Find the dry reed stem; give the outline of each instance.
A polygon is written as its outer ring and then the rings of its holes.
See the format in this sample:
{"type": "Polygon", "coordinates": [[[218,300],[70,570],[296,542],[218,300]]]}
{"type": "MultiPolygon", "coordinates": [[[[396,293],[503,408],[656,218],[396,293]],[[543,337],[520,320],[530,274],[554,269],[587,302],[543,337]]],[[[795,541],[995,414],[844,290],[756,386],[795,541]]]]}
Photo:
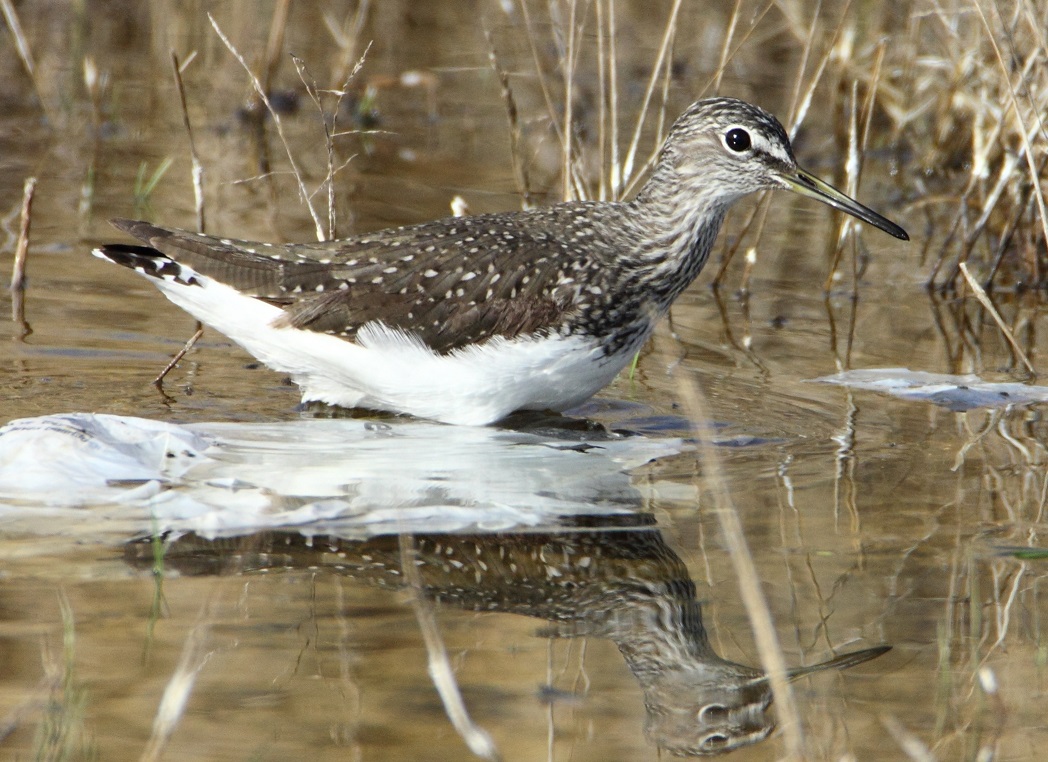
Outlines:
{"type": "Polygon", "coordinates": [[[273,120],[286,153],[298,186],[300,197],[305,204],[314,223],[318,241],[326,240],[324,227],[313,205],[310,195],[307,190],[299,168],[285,136],[280,116],[273,107],[261,83],[238,50],[224,33],[212,15],[208,13],[208,18],[216,33],[231,53],[241,65],[248,75],[257,94],[264,104],[273,120]]]}
{"type": "Polygon", "coordinates": [[[740,12],[743,0],[736,0],[731,14],[725,36],[721,46],[720,57],[710,87],[715,94],[719,93],[724,71],[728,63],[730,46],[732,40],[739,22],[740,12]]]}
{"type": "MultiPolygon", "coordinates": [[[[186,64],[182,64],[176,52],[172,49],[170,53],[172,61],[174,79],[179,96],[183,120],[189,143],[192,167],[192,177],[198,233],[206,233],[206,222],[204,192],[204,169],[196,148],[192,126],[188,111],[187,100],[182,74],[185,65],[192,61],[195,56],[191,55],[186,64]]],[[[186,355],[203,335],[204,325],[197,320],[194,333],[184,345],[172,358],[165,367],[153,380],[152,385],[163,395],[163,382],[166,377],[186,355]]]]}
{"type": "MultiPolygon", "coordinates": [[[[818,23],[820,16],[822,4],[822,0],[817,0],[814,7],[810,24],[802,48],[793,90],[790,99],[790,106],[786,121],[791,127],[790,138],[792,139],[800,124],[800,120],[796,118],[805,71],[814,47],[814,43],[818,30],[818,23]]],[[[812,81],[817,81],[817,77],[812,81]]]]}
{"type": "Polygon", "coordinates": [[[928,748],[914,735],[908,731],[894,715],[882,715],[880,719],[882,724],[909,759],[915,762],[936,762],[936,758],[928,748]]]}
{"type": "MultiPolygon", "coordinates": [[[[858,177],[860,162],[860,154],[858,142],[857,87],[857,82],[853,81],[848,113],[848,152],[845,164],[845,173],[846,179],[845,192],[853,197],[857,196],[858,177]]],[[[830,266],[824,284],[824,292],[828,293],[831,289],[849,233],[852,228],[852,217],[842,214],[838,229],[837,241],[830,266]]],[[[857,289],[858,284],[854,283],[853,288],[857,289]]]]}
{"type": "Polygon", "coordinates": [[[702,423],[710,420],[707,408],[696,383],[680,374],[678,378],[678,389],[684,406],[694,426],[694,435],[699,445],[699,455],[725,545],[735,572],[740,594],[754,633],[756,647],[773,695],[777,721],[783,733],[788,760],[804,760],[804,741],[801,721],[789,680],[789,673],[775,630],[771,613],[760,586],[760,579],[746,540],[744,531],[736,508],[731,499],[727,481],[721,468],[719,456],[702,423]]]}
{"type": "Polygon", "coordinates": [[[14,292],[23,292],[26,285],[26,271],[27,259],[30,237],[32,204],[35,194],[37,179],[31,176],[24,181],[23,194],[20,215],[20,227],[16,245],[11,283],[9,288],[14,292]]]}
{"type": "Polygon", "coordinates": [[[325,110],[320,98],[319,88],[316,81],[309,72],[303,60],[296,55],[292,54],[292,59],[300,80],[304,86],[308,95],[316,107],[320,116],[325,136],[327,175],[325,183],[327,187],[328,221],[328,229],[325,237],[329,239],[333,238],[336,227],[336,216],[334,192],[335,154],[333,135],[334,127],[334,121],[329,125],[325,110]]]}
{"type": "Polygon", "coordinates": [[[271,92],[273,83],[280,68],[283,58],[282,54],[289,14],[290,0],[277,0],[273,11],[265,53],[263,70],[264,76],[262,83],[265,92],[271,92]]]}
{"type": "Polygon", "coordinates": [[[41,108],[51,125],[57,124],[56,116],[51,110],[48,102],[45,98],[37,75],[30,47],[19,20],[18,14],[10,0],[0,0],[0,6],[13,39],[20,60],[32,84],[41,108]]]}
{"type": "Polygon", "coordinates": [[[521,0],[520,6],[525,26],[540,89],[546,106],[547,112],[551,117],[551,122],[559,140],[563,141],[565,137],[562,132],[560,122],[555,118],[556,110],[552,95],[550,86],[547,81],[547,76],[542,66],[542,61],[536,41],[536,36],[528,7],[528,0],[521,0]]]}
{"type": "Polygon", "coordinates": [[[573,187],[572,155],[574,132],[574,90],[573,85],[576,56],[576,20],[577,0],[569,0],[569,10],[567,49],[562,65],[564,88],[564,125],[562,131],[562,201],[569,201],[574,198],[573,187]]]}
{"type": "Polygon", "coordinates": [[[502,98],[505,105],[510,131],[510,149],[515,181],[525,209],[532,209],[533,203],[528,166],[523,155],[522,131],[517,104],[512,89],[507,71],[501,66],[491,33],[485,28],[485,37],[488,44],[488,54],[489,62],[498,77],[502,98]]]}
{"type": "MultiPolygon", "coordinates": [[[[604,2],[595,2],[597,51],[598,103],[597,109],[598,123],[597,141],[598,151],[598,179],[597,200],[602,201],[609,200],[609,182],[611,178],[612,170],[608,162],[608,103],[609,99],[608,84],[608,67],[614,67],[614,62],[607,59],[605,31],[604,2]]],[[[609,10],[613,7],[613,2],[608,2],[609,10]]]]}
{"type": "Polygon", "coordinates": [[[184,125],[189,143],[192,167],[192,176],[197,224],[197,233],[206,233],[206,223],[204,193],[204,186],[205,172],[196,147],[192,126],[187,105],[187,100],[184,83],[182,76],[183,67],[176,52],[172,49],[170,53],[172,59],[173,73],[178,94],[184,125]]]}
{"type": "Polygon", "coordinates": [[[402,576],[411,593],[411,602],[427,652],[429,674],[445,708],[446,713],[454,728],[474,755],[491,760],[500,760],[501,756],[489,734],[471,720],[464,702],[434,615],[432,603],[425,597],[423,583],[416,563],[417,559],[413,535],[401,534],[398,538],[402,576]]]}
{"type": "MultiPolygon", "coordinates": [[[[994,37],[988,21],[979,2],[973,3],[977,10],[989,37],[990,43],[1002,72],[1002,79],[1007,85],[1007,90],[1015,118],[1020,127],[1019,132],[1023,141],[1024,152],[1030,173],[1030,181],[1038,186],[1034,196],[1038,207],[1044,240],[1048,243],[1048,211],[1046,211],[1043,189],[1040,188],[1038,171],[1035,165],[1034,152],[1030,137],[1023,121],[1022,114],[1010,74],[1011,69],[1005,61],[1004,57],[994,37]]],[[[1035,131],[1044,133],[1044,125],[1035,106],[1033,111],[1035,131]]],[[[995,5],[999,19],[1004,25],[1004,19],[1000,17],[1000,9],[995,5]]]]}
{"type": "Polygon", "coordinates": [[[210,659],[215,651],[210,645],[211,628],[220,599],[216,590],[212,589],[209,598],[202,603],[197,616],[197,621],[186,637],[179,661],[165,687],[154,718],[151,736],[140,758],[140,762],[154,762],[162,757],[172,736],[182,719],[200,672],[210,659]]]}
{"type": "Polygon", "coordinates": [[[299,77],[320,115],[325,135],[327,170],[325,178],[318,189],[327,188],[328,226],[327,239],[335,239],[337,230],[337,209],[335,201],[335,176],[353,160],[352,156],[336,167],[335,137],[352,134],[352,131],[338,132],[338,117],[343,99],[348,91],[350,83],[362,67],[371,45],[369,43],[337,91],[321,91],[315,79],[310,73],[304,61],[296,55],[291,56],[299,77]],[[337,95],[335,106],[330,115],[330,121],[321,99],[322,92],[337,95]]]}
{"type": "MultiPolygon", "coordinates": [[[[654,66],[646,87],[631,140],[624,159],[621,174],[626,186],[626,192],[630,191],[634,184],[634,164],[644,125],[658,78],[663,66],[669,67],[671,63],[669,58],[682,0],[674,0],[656,57],[654,66]]],[[[636,177],[640,176],[648,166],[646,161],[638,171],[636,177]]],[[[657,136],[657,142],[661,142],[661,136],[657,136]]]]}
{"type": "Polygon", "coordinates": [[[610,153],[609,159],[610,165],[610,195],[613,200],[621,199],[621,191],[623,184],[619,154],[620,125],[618,115],[618,99],[617,32],[617,25],[614,0],[609,0],[608,5],[607,23],[608,29],[608,45],[607,49],[608,61],[608,85],[609,95],[608,102],[610,121],[608,138],[610,153]]]}
{"type": "MultiPolygon", "coordinates": [[[[359,61],[364,57],[357,54],[358,41],[361,35],[369,14],[371,5],[370,0],[361,0],[351,18],[347,19],[341,26],[337,26],[329,14],[325,14],[324,19],[329,32],[336,44],[342,51],[342,55],[332,78],[332,83],[341,83],[352,79],[359,67],[359,61]]],[[[370,41],[366,47],[370,48],[370,41]]]]}
{"type": "Polygon", "coordinates": [[[704,95],[715,84],[714,90],[715,94],[719,88],[720,83],[727,66],[738,52],[749,39],[765,16],[771,9],[779,4],[779,0],[768,0],[761,10],[755,13],[746,32],[735,46],[727,53],[729,40],[724,43],[721,54],[720,62],[709,83],[699,91],[699,96],[704,95]]]}
{"type": "Polygon", "coordinates": [[[960,262],[959,268],[976,297],[995,322],[1016,355],[1026,367],[1032,377],[1036,377],[1037,373],[1026,354],[1017,342],[1003,319],[982,287],[971,274],[965,262],[960,262]]]}
{"type": "Polygon", "coordinates": [[[200,339],[204,332],[204,324],[197,320],[195,332],[180,350],[176,353],[165,367],[153,381],[152,383],[163,395],[163,382],[165,378],[177,365],[200,339]]]}

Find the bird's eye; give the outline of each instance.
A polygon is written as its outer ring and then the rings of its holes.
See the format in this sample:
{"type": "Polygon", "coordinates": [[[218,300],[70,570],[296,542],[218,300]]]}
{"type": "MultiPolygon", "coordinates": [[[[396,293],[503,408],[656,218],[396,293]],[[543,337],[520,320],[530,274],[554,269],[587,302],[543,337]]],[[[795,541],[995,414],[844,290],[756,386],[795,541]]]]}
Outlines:
{"type": "Polygon", "coordinates": [[[733,128],[728,131],[725,136],[726,145],[732,150],[736,152],[742,152],[748,150],[751,146],[751,139],[749,133],[745,130],[741,128],[733,128]]]}

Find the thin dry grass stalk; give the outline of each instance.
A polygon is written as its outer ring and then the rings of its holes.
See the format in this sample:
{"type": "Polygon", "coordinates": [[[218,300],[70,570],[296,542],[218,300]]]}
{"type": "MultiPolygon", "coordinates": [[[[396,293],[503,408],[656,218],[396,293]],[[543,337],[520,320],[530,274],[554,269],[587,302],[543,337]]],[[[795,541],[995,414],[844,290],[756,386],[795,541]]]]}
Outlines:
{"type": "Polygon", "coordinates": [[[997,325],[1006,340],[1032,377],[1036,377],[1036,372],[1026,353],[1018,343],[1007,325],[983,288],[971,275],[966,263],[962,262],[959,266],[960,270],[969,286],[978,300],[987,311],[997,325]]]}
{"type": "Polygon", "coordinates": [[[18,339],[23,340],[33,332],[25,317],[25,297],[27,261],[30,237],[32,202],[35,194],[36,178],[30,177],[25,180],[20,215],[20,224],[19,233],[16,243],[12,277],[10,288],[12,299],[12,319],[19,327],[18,339]]]}
{"type": "Polygon", "coordinates": [[[21,25],[17,12],[10,0],[0,0],[0,9],[3,13],[6,23],[11,34],[19,57],[36,93],[41,108],[44,112],[50,124],[56,124],[55,116],[50,109],[48,100],[44,96],[35,66],[28,40],[21,25]]]}
{"type": "MultiPolygon", "coordinates": [[[[1042,117],[1048,107],[1048,73],[1043,64],[1048,51],[1044,22],[1048,8],[1043,0],[1018,0],[1012,3],[935,4],[924,12],[913,11],[906,41],[888,50],[878,96],[885,114],[894,121],[900,148],[909,153],[907,176],[930,220],[934,243],[930,249],[939,253],[928,280],[930,288],[957,290],[965,279],[958,266],[961,262],[985,263],[986,287],[1044,288],[1048,283],[1048,218],[1044,196],[1048,134],[1042,117]]],[[[861,79],[865,67],[855,63],[852,68],[861,79]]]]}
{"type": "MultiPolygon", "coordinates": [[[[193,183],[198,232],[206,233],[206,223],[204,193],[204,169],[196,148],[191,122],[188,111],[187,101],[182,73],[186,65],[196,57],[192,54],[186,64],[182,64],[173,49],[171,55],[174,79],[179,96],[184,125],[189,142],[192,166],[192,183],[193,183]]],[[[153,385],[162,395],[164,394],[163,383],[166,377],[195,345],[203,335],[204,327],[202,323],[197,321],[194,333],[185,344],[172,358],[161,372],[153,380],[153,385]]]]}
{"type": "Polygon", "coordinates": [[[485,31],[488,47],[489,61],[499,80],[502,98],[505,105],[510,128],[511,157],[515,178],[524,209],[529,209],[534,206],[530,183],[528,163],[523,159],[523,143],[519,112],[507,72],[501,65],[490,32],[485,31]]]}
{"type": "Polygon", "coordinates": [[[210,597],[201,606],[196,623],[187,635],[179,661],[165,687],[154,719],[151,737],[140,757],[140,762],[154,762],[162,758],[172,736],[183,718],[200,672],[210,659],[214,652],[211,640],[212,623],[220,602],[219,594],[213,591],[210,597]]]}
{"type": "Polygon", "coordinates": [[[412,595],[412,604],[427,651],[429,673],[443,704],[448,717],[455,729],[474,755],[489,760],[500,760],[501,756],[489,734],[474,723],[468,713],[435,618],[432,603],[424,596],[422,579],[418,569],[413,536],[404,534],[398,536],[402,575],[412,595]]]}
{"type": "Polygon", "coordinates": [[[197,321],[195,331],[182,348],[176,353],[165,367],[152,382],[153,386],[164,395],[163,384],[165,378],[189,352],[204,334],[204,326],[201,322],[197,321]]]}
{"type": "MultiPolygon", "coordinates": [[[[345,82],[353,78],[359,67],[359,62],[363,59],[363,55],[358,54],[359,41],[370,12],[371,5],[370,0],[361,0],[353,14],[347,17],[342,24],[338,24],[332,16],[325,14],[325,24],[334,41],[341,51],[341,56],[332,79],[331,84],[345,82]]],[[[369,41],[367,48],[371,45],[369,41]]]]}
{"type": "Polygon", "coordinates": [[[353,133],[351,131],[339,132],[338,127],[338,118],[343,101],[350,89],[350,84],[362,68],[370,47],[370,42],[353,67],[346,75],[346,79],[336,91],[322,91],[310,73],[304,61],[297,56],[291,55],[300,79],[319,113],[325,134],[327,172],[324,180],[320,187],[327,190],[328,224],[327,239],[334,239],[337,235],[337,209],[335,199],[335,175],[352,161],[353,156],[336,166],[336,155],[335,138],[353,133]],[[326,110],[322,101],[322,95],[337,95],[334,107],[329,114],[326,110]]]}
{"type": "Polygon", "coordinates": [[[35,194],[37,179],[31,176],[25,179],[23,190],[23,197],[20,214],[20,227],[16,245],[12,277],[10,287],[12,291],[24,291],[26,284],[26,273],[27,259],[30,237],[32,204],[35,194]]]}
{"type": "Polygon", "coordinates": [[[738,512],[730,497],[727,481],[720,466],[719,456],[702,422],[711,420],[702,395],[694,381],[678,374],[678,390],[691,421],[695,422],[694,433],[699,445],[699,453],[723,539],[735,572],[741,597],[754,632],[756,647],[774,697],[777,720],[784,737],[788,759],[799,761],[805,759],[801,719],[795,701],[784,656],[776,634],[771,613],[761,589],[760,579],[746,540],[738,512]]]}
{"type": "Polygon", "coordinates": [[[283,60],[283,51],[290,8],[290,0],[277,0],[272,16],[262,68],[263,73],[262,82],[264,92],[268,93],[272,91],[272,86],[283,60]]]}
{"type": "Polygon", "coordinates": [[[206,233],[206,223],[204,193],[204,186],[205,172],[196,147],[191,121],[188,111],[186,94],[182,74],[185,65],[192,61],[195,56],[191,56],[184,66],[173,49],[171,55],[174,79],[179,96],[184,125],[189,143],[192,166],[192,179],[197,220],[197,232],[206,233]]]}
{"type": "Polygon", "coordinates": [[[291,150],[283,130],[282,122],[279,115],[268,98],[267,92],[244,58],[222,30],[213,16],[209,13],[208,18],[213,28],[223,43],[240,64],[248,75],[256,93],[270,114],[286,153],[298,187],[300,197],[305,204],[314,223],[318,241],[326,241],[326,233],[322,222],[312,202],[311,194],[306,189],[302,174],[291,150]]]}

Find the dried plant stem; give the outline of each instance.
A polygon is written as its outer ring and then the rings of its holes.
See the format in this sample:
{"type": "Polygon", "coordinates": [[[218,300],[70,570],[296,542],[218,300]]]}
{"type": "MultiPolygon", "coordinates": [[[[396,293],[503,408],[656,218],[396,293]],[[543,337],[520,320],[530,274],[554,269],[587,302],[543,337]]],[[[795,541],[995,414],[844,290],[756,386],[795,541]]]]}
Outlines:
{"type": "Polygon", "coordinates": [[[1023,142],[1024,153],[1030,173],[1030,181],[1035,185],[1034,196],[1037,204],[1044,240],[1048,243],[1048,210],[1046,210],[1044,194],[1039,182],[1038,169],[1035,164],[1035,154],[1029,133],[1045,131],[1038,108],[1033,108],[1034,129],[1029,131],[1025,128],[1019,104],[1011,78],[1012,69],[1006,61],[995,39],[981,4],[977,2],[974,5],[987,32],[988,37],[1002,72],[1003,80],[1006,84],[1015,118],[1020,127],[1019,132],[1023,142]]]}
{"type": "Polygon", "coordinates": [[[0,0],[0,9],[3,13],[6,23],[14,41],[17,52],[24,68],[31,81],[41,107],[50,123],[54,125],[56,121],[48,106],[48,102],[44,97],[36,71],[31,51],[26,37],[22,28],[16,11],[10,0],[0,0]]]}
{"type": "MultiPolygon", "coordinates": [[[[545,72],[542,66],[542,60],[537,43],[537,40],[529,10],[529,4],[526,0],[520,3],[520,7],[527,31],[527,37],[530,47],[538,79],[539,86],[542,93],[548,114],[552,116],[557,113],[545,72]]],[[[559,138],[563,141],[564,137],[561,133],[561,126],[557,118],[552,118],[552,124],[559,138]]]]}
{"type": "Polygon", "coordinates": [[[757,649],[775,701],[776,716],[783,733],[789,760],[804,760],[802,725],[789,681],[790,675],[775,631],[771,613],[760,587],[760,579],[746,540],[736,507],[732,502],[716,450],[700,422],[710,420],[704,400],[695,382],[680,375],[678,387],[683,404],[693,422],[699,422],[695,427],[695,435],[699,445],[699,453],[723,539],[735,572],[741,597],[753,630],[757,649]]]}
{"type": "Polygon", "coordinates": [[[568,42],[562,66],[564,83],[564,126],[562,132],[562,200],[567,201],[574,199],[573,186],[573,174],[572,157],[573,141],[575,132],[573,123],[574,115],[574,95],[573,88],[577,32],[576,27],[576,14],[577,4],[576,0],[569,0],[568,42]]]}
{"type": "Polygon", "coordinates": [[[914,762],[936,762],[936,758],[928,748],[893,715],[884,715],[880,718],[882,724],[908,758],[914,762]]]}
{"type": "Polygon", "coordinates": [[[200,672],[210,659],[215,650],[210,646],[212,623],[217,605],[217,594],[213,593],[210,598],[202,604],[197,621],[185,640],[179,662],[166,685],[154,719],[152,733],[148,743],[140,758],[140,762],[152,762],[162,758],[167,745],[182,719],[200,672]]]}
{"type": "Polygon", "coordinates": [[[403,534],[398,537],[402,575],[412,594],[412,604],[427,651],[429,673],[450,720],[460,736],[474,755],[491,760],[501,760],[500,755],[488,733],[474,723],[468,714],[434,615],[432,604],[424,595],[423,585],[416,561],[414,537],[403,534]]]}
{"type": "Polygon", "coordinates": [[[204,201],[204,181],[205,173],[196,148],[192,126],[188,111],[184,82],[182,76],[183,66],[174,50],[172,50],[171,55],[173,70],[176,86],[179,96],[184,125],[188,139],[190,150],[192,166],[192,175],[197,223],[197,232],[206,233],[206,221],[204,201]]]}
{"type": "MultiPolygon", "coordinates": [[[[848,157],[845,164],[846,184],[846,192],[853,197],[857,195],[856,191],[860,164],[860,156],[858,136],[858,128],[857,83],[853,81],[848,112],[848,157]]],[[[852,219],[845,215],[841,215],[841,220],[838,230],[837,243],[835,247],[830,267],[824,282],[824,292],[828,293],[832,288],[834,277],[840,262],[849,233],[852,228],[852,219]]],[[[857,283],[852,286],[857,289],[857,283]]]]}
{"type": "MultiPolygon", "coordinates": [[[[188,111],[187,101],[182,73],[184,66],[180,61],[176,53],[172,49],[171,54],[174,78],[179,95],[184,125],[189,142],[192,166],[192,176],[198,232],[206,233],[206,221],[204,195],[204,169],[196,148],[192,127],[188,111]]],[[[203,335],[204,325],[197,320],[194,333],[185,344],[173,357],[153,381],[153,386],[163,394],[163,382],[166,377],[186,355],[203,335]]],[[[187,63],[193,59],[192,55],[187,63]]]]}
{"type": "Polygon", "coordinates": [[[19,235],[16,243],[12,277],[10,287],[12,298],[12,320],[20,327],[19,340],[24,339],[31,334],[32,330],[25,318],[25,302],[26,270],[31,224],[31,211],[37,181],[35,177],[28,177],[24,182],[23,198],[21,206],[19,235]]]}
{"type": "Polygon", "coordinates": [[[276,127],[278,135],[284,147],[299,189],[300,196],[305,204],[314,223],[318,241],[324,241],[326,236],[323,224],[314,206],[284,133],[281,119],[271,103],[262,84],[252,71],[241,54],[224,33],[213,16],[209,13],[208,18],[215,31],[227,48],[242,66],[250,78],[256,93],[265,105],[271,116],[276,127]]]}
{"type": "MultiPolygon", "coordinates": [[[[337,26],[329,15],[325,15],[325,22],[336,44],[341,51],[341,57],[335,71],[332,82],[345,82],[353,78],[364,56],[357,55],[358,42],[370,12],[371,0],[361,0],[351,18],[347,18],[346,22],[337,26]]],[[[370,48],[370,41],[366,47],[370,48]]]]}
{"type": "Polygon", "coordinates": [[[273,82],[280,67],[290,7],[290,0],[278,0],[275,4],[267,41],[264,63],[264,78],[262,82],[264,91],[268,93],[272,90],[273,82]]]}
{"type": "Polygon", "coordinates": [[[607,59],[609,127],[609,134],[608,138],[610,154],[610,187],[612,199],[621,199],[624,179],[621,173],[621,165],[619,159],[618,81],[617,70],[617,24],[615,10],[615,0],[608,0],[607,26],[608,30],[607,59]]]}
{"type": "Polygon", "coordinates": [[[29,177],[24,181],[23,196],[21,208],[19,233],[16,245],[12,277],[10,287],[12,291],[24,291],[26,282],[26,267],[30,235],[32,202],[34,198],[37,181],[36,177],[29,177]]]}
{"type": "Polygon", "coordinates": [[[523,154],[524,149],[518,107],[511,87],[508,73],[501,65],[491,34],[486,29],[485,34],[488,44],[489,61],[500,82],[501,93],[505,106],[510,129],[510,148],[515,180],[525,209],[532,209],[533,203],[528,165],[523,154]]]}
{"type": "Polygon", "coordinates": [[[808,33],[805,37],[794,85],[794,89],[791,96],[787,122],[790,126],[789,137],[793,139],[800,124],[798,117],[798,109],[801,102],[801,91],[804,78],[804,73],[811,55],[818,29],[818,23],[820,18],[822,2],[817,0],[813,11],[808,33]]]}
{"type": "Polygon", "coordinates": [[[1013,350],[1032,376],[1036,377],[1036,371],[1026,354],[1016,341],[1011,331],[982,287],[971,274],[965,262],[960,262],[959,268],[976,297],[993,319],[1013,350]]]}
{"type": "Polygon", "coordinates": [[[174,356],[167,365],[154,380],[153,384],[159,391],[163,392],[163,383],[164,379],[170,372],[185,356],[192,348],[202,336],[204,331],[204,325],[197,320],[195,332],[186,343],[174,356]]]}
{"type": "Polygon", "coordinates": [[[735,0],[735,2],[721,48],[720,57],[717,68],[712,79],[711,88],[715,94],[719,92],[724,72],[726,68],[729,58],[730,45],[735,33],[739,21],[741,8],[743,0],[735,0]]]}
{"type": "Polygon", "coordinates": [[[635,129],[623,162],[622,175],[623,180],[627,185],[627,192],[631,188],[634,177],[633,170],[637,151],[646,118],[662,67],[670,65],[669,58],[671,46],[675,35],[676,27],[682,0],[674,0],[656,58],[656,62],[648,82],[643,100],[639,109],[635,129]]]}

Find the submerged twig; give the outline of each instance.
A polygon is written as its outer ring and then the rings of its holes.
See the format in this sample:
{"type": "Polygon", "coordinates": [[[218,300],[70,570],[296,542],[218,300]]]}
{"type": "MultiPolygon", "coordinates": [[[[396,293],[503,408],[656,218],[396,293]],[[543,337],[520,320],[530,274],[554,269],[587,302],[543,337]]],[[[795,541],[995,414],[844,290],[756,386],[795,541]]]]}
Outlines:
{"type": "Polygon", "coordinates": [[[204,331],[204,325],[197,320],[195,332],[186,343],[172,358],[167,365],[153,381],[153,385],[164,395],[163,382],[165,377],[170,373],[192,348],[202,336],[204,331]]]}

